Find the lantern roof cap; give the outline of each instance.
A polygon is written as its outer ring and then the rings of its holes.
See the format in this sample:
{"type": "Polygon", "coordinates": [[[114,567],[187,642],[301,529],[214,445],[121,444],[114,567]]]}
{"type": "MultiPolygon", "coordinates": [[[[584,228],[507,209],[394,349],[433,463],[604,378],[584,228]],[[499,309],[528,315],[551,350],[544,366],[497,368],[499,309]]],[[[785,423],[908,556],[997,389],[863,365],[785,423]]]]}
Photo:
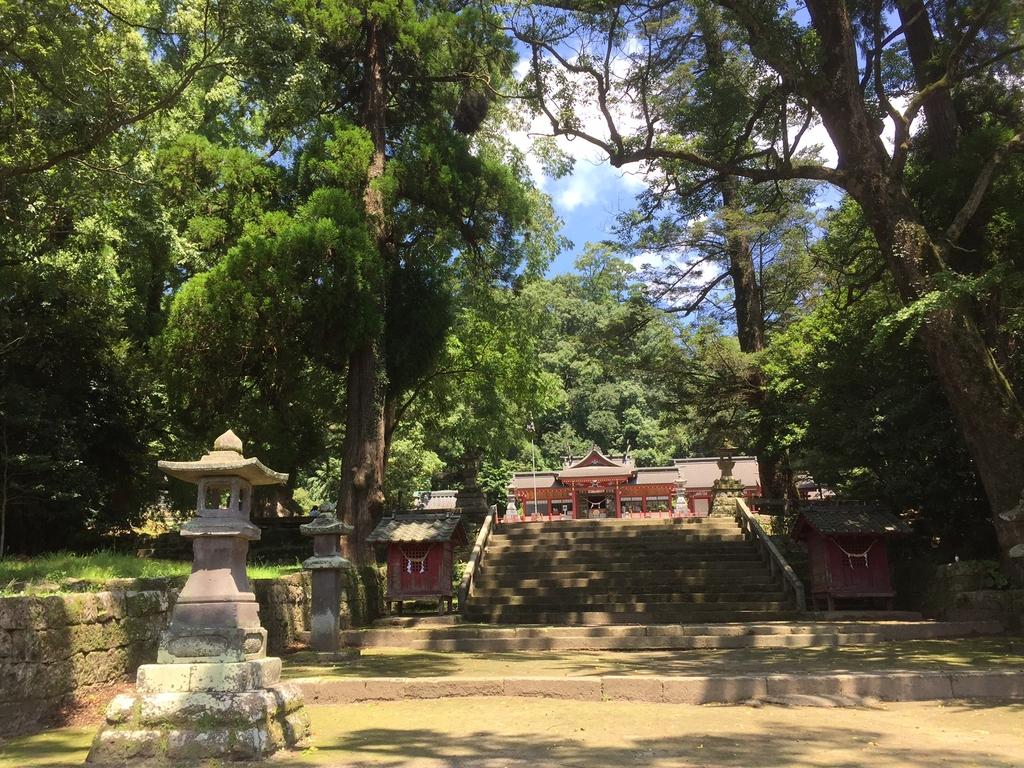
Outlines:
{"type": "Polygon", "coordinates": [[[214,442],[212,451],[206,454],[196,461],[177,462],[173,461],[158,461],[158,468],[170,476],[191,483],[197,483],[200,479],[214,477],[239,477],[254,485],[268,485],[283,484],[287,482],[288,475],[270,469],[253,457],[247,458],[242,455],[243,443],[233,431],[228,430],[217,438],[214,442]]]}

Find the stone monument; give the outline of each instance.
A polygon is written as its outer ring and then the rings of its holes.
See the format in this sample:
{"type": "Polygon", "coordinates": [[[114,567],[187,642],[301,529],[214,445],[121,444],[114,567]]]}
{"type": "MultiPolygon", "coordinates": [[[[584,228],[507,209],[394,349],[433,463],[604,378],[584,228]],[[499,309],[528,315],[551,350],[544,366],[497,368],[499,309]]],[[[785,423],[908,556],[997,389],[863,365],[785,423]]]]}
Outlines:
{"type": "Polygon", "coordinates": [[[720,478],[714,481],[712,502],[710,512],[710,516],[723,516],[734,517],[736,513],[735,499],[743,496],[744,488],[743,482],[732,475],[732,470],[735,465],[734,458],[737,448],[727,440],[720,450],[720,457],[717,463],[720,471],[720,478]]]}
{"type": "Polygon", "coordinates": [[[685,461],[681,460],[673,460],[677,474],[675,484],[675,501],[674,516],[690,516],[689,502],[687,491],[687,485],[688,481],[685,475],[685,461]]]}
{"type": "Polygon", "coordinates": [[[312,591],[310,647],[315,653],[333,655],[339,652],[340,611],[343,571],[350,569],[351,563],[340,554],[339,538],[353,533],[353,527],[338,520],[332,507],[324,505],[320,514],[311,522],[300,526],[300,533],[313,538],[314,555],[302,563],[303,568],[312,572],[312,591]]]}
{"type": "Polygon", "coordinates": [[[268,469],[257,458],[243,458],[241,440],[230,430],[216,439],[212,451],[196,462],[158,462],[165,474],[198,485],[197,515],[183,526],[180,535],[193,540],[193,569],[172,610],[170,624],[160,637],[157,662],[139,667],[135,693],[116,696],[106,711],[106,723],[94,740],[87,762],[106,765],[134,764],[149,759],[189,762],[211,758],[252,761],[263,759],[281,747],[298,745],[309,735],[309,722],[298,688],[280,681],[281,659],[266,656],[266,630],[260,626],[256,597],[250,590],[245,568],[249,542],[260,539],[260,529],[249,520],[253,486],[283,484],[288,476],[268,469]]]}
{"type": "Polygon", "coordinates": [[[490,509],[484,493],[478,485],[478,476],[482,460],[476,454],[467,454],[462,459],[461,486],[456,495],[456,507],[460,512],[467,524],[475,530],[479,528],[490,509]]]}

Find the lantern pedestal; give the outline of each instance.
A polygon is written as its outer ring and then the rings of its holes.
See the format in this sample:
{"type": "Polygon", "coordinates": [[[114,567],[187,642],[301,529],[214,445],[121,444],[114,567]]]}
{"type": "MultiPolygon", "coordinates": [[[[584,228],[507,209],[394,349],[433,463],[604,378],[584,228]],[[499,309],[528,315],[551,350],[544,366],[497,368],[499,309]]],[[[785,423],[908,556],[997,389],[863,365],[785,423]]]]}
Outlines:
{"type": "Polygon", "coordinates": [[[736,517],[736,506],[735,499],[742,497],[744,492],[744,485],[742,481],[730,477],[714,481],[712,490],[713,498],[710,511],[710,516],[719,516],[736,517]]]}
{"type": "Polygon", "coordinates": [[[288,477],[268,469],[257,460],[243,458],[241,441],[229,431],[216,440],[213,451],[197,462],[159,462],[160,468],[170,475],[198,485],[197,517],[182,526],[181,535],[193,539],[193,569],[173,608],[169,627],[161,634],[157,662],[139,667],[135,693],[116,696],[106,710],[106,723],[95,739],[86,762],[104,765],[136,765],[140,761],[192,763],[204,759],[251,761],[264,759],[281,747],[298,746],[309,734],[309,721],[299,689],[281,681],[281,659],[266,656],[266,630],[260,626],[256,597],[250,590],[245,568],[249,541],[260,539],[260,530],[249,521],[252,486],[281,483],[288,477]]]}
{"type": "Polygon", "coordinates": [[[139,667],[135,694],[118,694],[106,709],[106,725],[95,738],[87,763],[107,765],[132,765],[143,759],[162,759],[185,762],[213,758],[242,761],[262,760],[280,748],[299,745],[309,734],[309,722],[301,693],[295,685],[280,682],[281,662],[279,658],[264,658],[252,661],[187,664],[152,664],[139,667]]]}

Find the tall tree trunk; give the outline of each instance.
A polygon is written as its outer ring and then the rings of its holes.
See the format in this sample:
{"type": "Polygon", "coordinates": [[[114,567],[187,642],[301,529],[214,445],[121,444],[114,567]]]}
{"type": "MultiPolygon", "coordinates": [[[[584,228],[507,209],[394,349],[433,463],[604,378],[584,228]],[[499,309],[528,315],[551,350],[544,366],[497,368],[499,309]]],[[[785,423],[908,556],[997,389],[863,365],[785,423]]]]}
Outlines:
{"type": "MultiPolygon", "coordinates": [[[[750,355],[765,350],[764,310],[751,247],[748,238],[741,234],[727,233],[726,248],[729,260],[729,272],[733,282],[735,319],[740,350],[750,355]]],[[[755,367],[746,381],[749,407],[757,414],[757,432],[756,436],[759,479],[763,494],[768,498],[784,500],[787,507],[796,496],[792,475],[786,457],[768,448],[775,435],[775,420],[767,413],[766,380],[760,368],[755,367]]],[[[731,207],[737,202],[738,181],[733,177],[725,177],[718,186],[725,207],[731,207]]]]}
{"type": "MultiPolygon", "coordinates": [[[[341,492],[338,506],[342,519],[355,528],[344,547],[345,555],[362,566],[375,563],[374,551],[366,538],[383,514],[384,501],[383,486],[385,459],[384,393],[387,386],[383,350],[383,333],[379,333],[349,356],[347,380],[346,429],[343,447],[341,492]]],[[[378,20],[368,19],[364,27],[366,43],[363,66],[363,125],[371,135],[374,151],[367,173],[367,185],[364,197],[365,210],[383,265],[388,264],[391,245],[384,199],[377,182],[384,173],[386,158],[386,91],[384,73],[386,50],[385,32],[378,20]]],[[[384,316],[384,281],[379,285],[380,317],[384,316]]]]}
{"type": "MultiPolygon", "coordinates": [[[[914,73],[916,85],[920,89],[939,79],[943,73],[944,62],[935,57],[935,40],[927,10],[922,0],[902,0],[898,5],[898,11],[914,73]]],[[[944,88],[932,92],[922,104],[927,124],[928,151],[932,157],[942,157],[952,152],[957,145],[958,127],[957,116],[949,89],[944,88]]]]}
{"type": "MultiPolygon", "coordinates": [[[[1019,583],[1024,583],[1024,558],[1011,559],[1008,554],[1012,547],[1024,543],[1024,524],[1003,519],[1002,515],[1018,505],[1024,490],[1024,410],[967,309],[959,304],[930,311],[921,326],[919,333],[928,354],[931,369],[940,383],[955,416],[992,509],[994,526],[1005,566],[1019,583]]],[[[887,259],[902,300],[907,304],[917,301],[934,288],[934,276],[945,268],[940,250],[930,237],[907,193],[884,176],[873,187],[890,187],[886,196],[856,196],[887,259]]]]}
{"type": "MultiPolygon", "coordinates": [[[[909,306],[936,289],[935,277],[946,270],[942,252],[924,226],[922,217],[899,176],[891,173],[889,156],[869,117],[860,88],[855,37],[845,3],[834,0],[807,0],[807,7],[819,39],[823,76],[810,94],[840,157],[838,165],[847,175],[845,188],[860,205],[887,262],[902,301],[909,306]]],[[[919,331],[929,357],[931,369],[945,392],[988,498],[1006,572],[1017,582],[1024,584],[1024,557],[1010,557],[1011,549],[1024,542],[1024,523],[1004,519],[1003,515],[1018,504],[1024,487],[1024,411],[969,312],[960,303],[929,310],[919,331]]]]}
{"type": "MultiPolygon", "coordinates": [[[[729,270],[734,290],[734,310],[740,351],[751,354],[765,350],[764,311],[761,299],[761,290],[750,244],[746,236],[731,231],[726,237],[726,248],[729,260],[729,270]]],[[[757,415],[756,446],[760,484],[763,494],[770,498],[784,500],[787,507],[796,494],[787,458],[767,448],[773,441],[776,423],[766,413],[766,382],[762,371],[756,367],[747,379],[748,405],[757,415]]],[[[720,15],[707,6],[698,9],[698,21],[702,34],[707,64],[710,68],[722,71],[726,64],[722,38],[719,32],[721,21],[720,15]]],[[[725,207],[732,207],[737,201],[739,180],[725,175],[717,186],[725,207]]]]}

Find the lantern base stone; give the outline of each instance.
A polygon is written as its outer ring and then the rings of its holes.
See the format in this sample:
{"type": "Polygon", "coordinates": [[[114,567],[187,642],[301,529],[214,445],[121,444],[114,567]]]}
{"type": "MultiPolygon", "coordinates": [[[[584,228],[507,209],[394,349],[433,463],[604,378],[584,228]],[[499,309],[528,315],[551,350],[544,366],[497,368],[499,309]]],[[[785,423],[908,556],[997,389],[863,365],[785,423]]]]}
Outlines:
{"type": "Polygon", "coordinates": [[[212,758],[231,761],[251,761],[264,759],[279,749],[301,746],[309,734],[309,720],[300,690],[292,684],[280,682],[281,663],[279,658],[270,657],[246,662],[187,664],[153,664],[140,666],[135,694],[120,694],[113,699],[106,711],[106,723],[94,740],[87,762],[95,765],[114,766],[183,763],[212,758]]]}
{"type": "Polygon", "coordinates": [[[709,515],[713,517],[734,517],[736,513],[735,499],[742,497],[744,492],[744,482],[731,477],[717,479],[713,484],[713,498],[709,515]]]}
{"type": "Polygon", "coordinates": [[[171,626],[161,634],[157,660],[158,664],[178,664],[228,662],[239,662],[266,657],[267,631],[259,626],[243,628],[237,627],[199,627],[177,626],[172,622],[171,626]]]}

